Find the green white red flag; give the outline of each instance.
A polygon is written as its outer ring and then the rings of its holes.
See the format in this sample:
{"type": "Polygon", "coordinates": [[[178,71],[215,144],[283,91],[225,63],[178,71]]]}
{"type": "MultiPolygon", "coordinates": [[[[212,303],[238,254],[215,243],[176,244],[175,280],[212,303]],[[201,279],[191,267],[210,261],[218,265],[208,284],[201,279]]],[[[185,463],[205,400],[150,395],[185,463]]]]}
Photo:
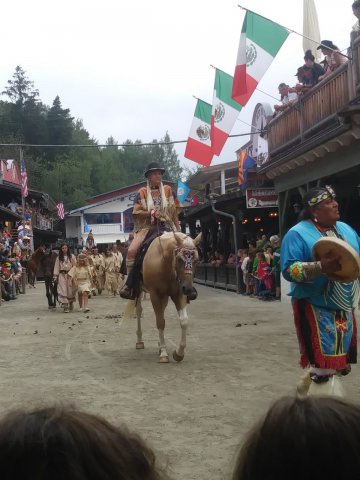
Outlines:
{"type": "Polygon", "coordinates": [[[245,106],[263,76],[286,39],[290,32],[286,29],[268,19],[258,15],[250,11],[247,11],[244,21],[240,38],[238,53],[232,90],[232,98],[241,105],[245,106]]]}
{"type": "Polygon", "coordinates": [[[218,69],[216,69],[214,90],[211,120],[211,144],[212,150],[215,155],[219,156],[226,141],[230,134],[242,107],[231,98],[232,87],[233,83],[233,77],[218,69]]]}
{"type": "Polygon", "coordinates": [[[213,157],[213,153],[211,147],[210,131],[211,125],[211,112],[212,108],[210,104],[198,99],[188,139],[184,156],[193,161],[208,167],[211,163],[213,157]]]}

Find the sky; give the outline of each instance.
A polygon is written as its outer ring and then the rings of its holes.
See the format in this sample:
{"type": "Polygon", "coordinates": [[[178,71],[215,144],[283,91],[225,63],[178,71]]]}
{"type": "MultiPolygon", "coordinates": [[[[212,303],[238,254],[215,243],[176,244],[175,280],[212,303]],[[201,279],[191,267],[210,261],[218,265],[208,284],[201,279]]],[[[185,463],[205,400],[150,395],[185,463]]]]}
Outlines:
{"type": "MultiPolygon", "coordinates": [[[[245,13],[238,4],[250,9],[297,32],[302,33],[302,0],[181,0],[133,0],[64,0],[60,2],[45,0],[18,0],[2,4],[2,36],[3,42],[0,57],[0,92],[12,76],[17,65],[21,65],[40,93],[41,100],[50,106],[58,94],[64,108],[70,108],[72,116],[82,119],[86,130],[101,144],[111,135],[120,143],[128,139],[146,142],[162,138],[167,130],[172,140],[187,140],[196,102],[194,95],[212,104],[214,77],[213,65],[232,75],[234,71],[240,33],[245,13]]],[[[351,0],[316,0],[321,38],[332,40],[341,50],[348,48],[351,28],[357,19],[352,15],[351,0]]],[[[296,69],[303,63],[302,37],[291,33],[274,61],[257,87],[278,99],[277,85],[283,81],[294,86],[296,69]]],[[[240,114],[231,134],[246,134],[251,130],[244,122],[250,123],[255,105],[260,102],[277,103],[274,98],[257,91],[240,114]]],[[[250,138],[245,136],[228,140],[220,157],[214,157],[213,164],[236,160],[235,151],[250,138]]],[[[197,164],[184,158],[185,144],[175,145],[182,165],[192,168],[197,164]]]]}

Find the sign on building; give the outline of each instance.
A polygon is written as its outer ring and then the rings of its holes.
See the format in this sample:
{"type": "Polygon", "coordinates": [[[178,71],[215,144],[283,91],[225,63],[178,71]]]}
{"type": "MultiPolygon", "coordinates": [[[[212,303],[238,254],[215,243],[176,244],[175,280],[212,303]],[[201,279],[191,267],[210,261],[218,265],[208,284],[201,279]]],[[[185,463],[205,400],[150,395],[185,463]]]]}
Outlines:
{"type": "Polygon", "coordinates": [[[278,194],[276,193],[274,188],[248,188],[246,191],[246,202],[247,208],[271,208],[278,207],[279,201],[278,194]]]}

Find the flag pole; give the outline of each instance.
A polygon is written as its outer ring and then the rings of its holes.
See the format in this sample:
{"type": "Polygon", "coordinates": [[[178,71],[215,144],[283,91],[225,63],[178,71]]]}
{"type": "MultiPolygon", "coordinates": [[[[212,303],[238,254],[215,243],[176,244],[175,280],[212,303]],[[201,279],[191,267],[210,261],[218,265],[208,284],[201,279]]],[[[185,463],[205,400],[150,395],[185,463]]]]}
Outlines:
{"type": "Polygon", "coordinates": [[[303,38],[304,38],[329,50],[336,52],[350,60],[352,60],[352,58],[335,49],[333,49],[329,47],[328,46],[318,42],[318,41],[311,38],[302,34],[283,25],[253,11],[243,6],[238,4],[238,7],[243,10],[247,11],[256,15],[277,25],[282,28],[303,38]]]}
{"type": "MultiPolygon", "coordinates": [[[[22,178],[21,180],[21,194],[22,212],[22,220],[24,223],[25,219],[25,200],[23,188],[22,183],[22,178]]],[[[23,159],[23,150],[21,146],[19,150],[20,169],[22,169],[23,159]]]]}

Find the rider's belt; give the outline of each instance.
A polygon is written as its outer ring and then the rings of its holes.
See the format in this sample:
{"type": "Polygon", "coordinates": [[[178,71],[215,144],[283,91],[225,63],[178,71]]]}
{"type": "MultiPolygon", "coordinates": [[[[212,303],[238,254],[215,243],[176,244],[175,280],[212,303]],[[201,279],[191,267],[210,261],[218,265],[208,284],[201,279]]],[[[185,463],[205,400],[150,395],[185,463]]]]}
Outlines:
{"type": "Polygon", "coordinates": [[[63,273],[67,274],[69,272],[65,270],[60,270],[59,273],[63,273]]]}

